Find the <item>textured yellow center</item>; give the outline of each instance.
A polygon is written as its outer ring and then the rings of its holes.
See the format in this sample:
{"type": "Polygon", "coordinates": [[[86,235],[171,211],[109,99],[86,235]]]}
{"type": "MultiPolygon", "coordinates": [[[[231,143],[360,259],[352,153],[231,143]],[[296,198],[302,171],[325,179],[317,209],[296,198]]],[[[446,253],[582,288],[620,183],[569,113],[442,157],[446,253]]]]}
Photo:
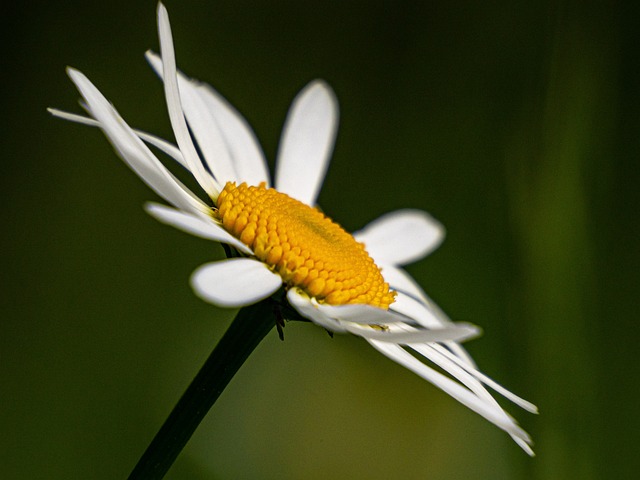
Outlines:
{"type": "Polygon", "coordinates": [[[299,287],[312,297],[332,305],[351,304],[366,304],[386,309],[394,300],[395,294],[384,281],[379,269],[360,243],[356,242],[352,236],[318,210],[273,189],[269,189],[262,185],[257,187],[244,184],[227,183],[217,199],[218,209],[215,214],[226,230],[252,249],[256,257],[280,275],[287,285],[299,287]]]}

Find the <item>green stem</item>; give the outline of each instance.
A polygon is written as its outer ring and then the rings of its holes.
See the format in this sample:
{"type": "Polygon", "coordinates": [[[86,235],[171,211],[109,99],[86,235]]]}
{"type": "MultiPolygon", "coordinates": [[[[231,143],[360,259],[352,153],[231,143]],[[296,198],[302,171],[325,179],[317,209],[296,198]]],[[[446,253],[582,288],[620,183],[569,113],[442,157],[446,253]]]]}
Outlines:
{"type": "Polygon", "coordinates": [[[201,369],[178,402],[129,476],[129,480],[147,480],[162,479],[209,410],[247,358],[275,324],[272,300],[267,299],[254,305],[242,308],[201,369]]]}

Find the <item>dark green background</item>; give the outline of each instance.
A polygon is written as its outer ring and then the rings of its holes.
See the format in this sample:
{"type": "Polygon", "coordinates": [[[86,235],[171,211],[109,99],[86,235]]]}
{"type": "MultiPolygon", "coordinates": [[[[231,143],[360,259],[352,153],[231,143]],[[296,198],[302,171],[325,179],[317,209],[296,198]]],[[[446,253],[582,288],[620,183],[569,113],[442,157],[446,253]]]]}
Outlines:
{"type": "MultiPolygon", "coordinates": [[[[321,76],[335,88],[342,110],[336,151],[319,201],[323,209],[351,231],[395,207],[427,209],[448,228],[447,242],[432,256],[408,269],[453,318],[481,324],[486,334],[467,346],[485,372],[541,407],[537,417],[507,406],[535,438],[538,457],[530,460],[501,431],[353,337],[329,335],[311,324],[288,324],[285,343],[270,335],[248,361],[206,419],[168,476],[174,479],[392,479],[633,479],[638,470],[638,309],[640,142],[640,44],[633,2],[303,2],[167,1],[181,69],[215,86],[250,120],[272,163],[282,123],[292,97],[307,81],[321,76]]],[[[3,17],[2,234],[0,477],[4,479],[124,479],[235,313],[208,305],[193,296],[186,280],[197,265],[224,256],[220,246],[168,229],[143,213],[142,202],[157,199],[116,157],[99,131],[49,118],[47,105],[77,111],[77,94],[63,71],[70,64],[88,75],[132,125],[172,139],[159,82],[141,56],[147,48],[157,49],[154,1],[14,2],[3,17]]]]}

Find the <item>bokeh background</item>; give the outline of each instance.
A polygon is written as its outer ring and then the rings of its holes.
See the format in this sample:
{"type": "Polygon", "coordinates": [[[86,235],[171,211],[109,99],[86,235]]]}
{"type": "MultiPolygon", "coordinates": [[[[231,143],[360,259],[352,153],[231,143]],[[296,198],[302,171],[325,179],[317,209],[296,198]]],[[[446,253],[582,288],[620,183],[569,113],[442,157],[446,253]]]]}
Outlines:
{"type": "MultiPolygon", "coordinates": [[[[640,143],[640,42],[633,1],[587,2],[251,1],[167,0],[181,69],[215,86],[250,120],[272,164],[289,101],[306,82],[321,76],[334,87],[341,104],[341,123],[334,157],[319,201],[324,210],[351,231],[397,207],[427,209],[447,227],[448,239],[434,255],[407,268],[452,318],[481,324],[485,334],[467,346],[485,372],[541,408],[537,417],[505,404],[535,438],[537,457],[530,460],[502,432],[417,377],[384,358],[357,338],[329,335],[310,324],[288,323],[282,343],[273,332],[258,348],[216,404],[170,472],[170,479],[627,479],[638,473],[638,311],[640,143]]],[[[142,212],[142,203],[156,198],[115,156],[99,131],[49,118],[47,105],[79,112],[77,93],[63,71],[66,64],[84,71],[134,126],[172,139],[160,84],[141,56],[148,47],[157,50],[154,1],[67,2],[11,2],[3,17],[2,172],[2,275],[0,332],[0,479],[124,479],[235,314],[200,302],[189,289],[187,278],[199,264],[223,257],[222,247],[161,225],[142,212]]]]}

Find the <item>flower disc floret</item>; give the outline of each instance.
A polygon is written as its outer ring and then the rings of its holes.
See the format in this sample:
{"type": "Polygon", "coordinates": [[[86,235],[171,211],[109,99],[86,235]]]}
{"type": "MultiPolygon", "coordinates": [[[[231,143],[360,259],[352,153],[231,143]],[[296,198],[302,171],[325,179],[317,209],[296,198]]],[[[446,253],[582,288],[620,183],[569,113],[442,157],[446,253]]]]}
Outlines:
{"type": "Polygon", "coordinates": [[[362,245],[341,227],[318,210],[264,185],[253,186],[228,182],[219,195],[215,214],[227,231],[253,250],[256,257],[281,276],[286,285],[299,287],[310,296],[332,305],[353,304],[365,304],[386,309],[394,300],[395,292],[390,291],[378,267],[362,245]]]}

